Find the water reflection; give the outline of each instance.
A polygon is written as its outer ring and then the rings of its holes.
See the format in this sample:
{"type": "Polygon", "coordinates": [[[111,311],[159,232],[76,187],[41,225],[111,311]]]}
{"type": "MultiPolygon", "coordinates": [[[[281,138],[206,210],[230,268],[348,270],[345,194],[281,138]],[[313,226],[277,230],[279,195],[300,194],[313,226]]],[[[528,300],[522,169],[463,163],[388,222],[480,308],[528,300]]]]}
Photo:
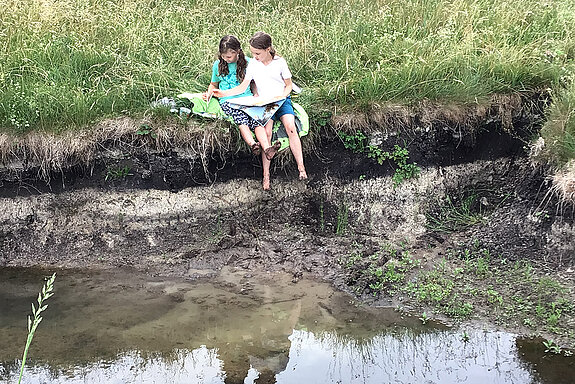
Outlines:
{"type": "MultiPolygon", "coordinates": [[[[245,384],[288,383],[561,383],[561,378],[572,377],[575,371],[569,359],[553,366],[564,373],[553,379],[538,376],[537,371],[546,363],[529,364],[518,350],[515,336],[501,332],[468,331],[470,339],[464,343],[460,332],[429,324],[423,327],[416,318],[402,317],[398,312],[358,307],[352,304],[348,296],[334,291],[326,284],[310,281],[291,284],[288,276],[272,275],[256,278],[228,269],[212,284],[195,284],[183,281],[168,281],[129,274],[60,272],[56,284],[56,293],[36,336],[25,373],[24,383],[241,383],[245,384]]],[[[25,317],[41,283],[37,274],[20,270],[0,270],[0,384],[16,383],[20,365],[19,361],[26,335],[25,317]]]]}

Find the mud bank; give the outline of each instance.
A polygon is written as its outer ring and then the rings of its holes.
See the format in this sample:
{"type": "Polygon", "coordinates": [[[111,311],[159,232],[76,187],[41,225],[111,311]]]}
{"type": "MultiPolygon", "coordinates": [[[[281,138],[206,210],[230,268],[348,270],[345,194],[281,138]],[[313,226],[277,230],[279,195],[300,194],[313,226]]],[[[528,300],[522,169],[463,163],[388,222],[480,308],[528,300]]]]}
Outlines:
{"type": "Polygon", "coordinates": [[[177,192],[154,189],[110,189],[86,188],[70,191],[1,198],[1,261],[5,266],[38,265],[63,267],[108,266],[132,266],[141,269],[184,276],[198,270],[213,271],[230,264],[252,269],[285,269],[297,275],[306,272],[325,277],[338,273],[337,258],[351,242],[373,242],[374,247],[404,242],[413,246],[432,247],[461,235],[480,242],[511,259],[528,258],[546,260],[555,267],[569,267],[573,265],[574,235],[572,211],[558,211],[550,196],[546,195],[544,176],[533,169],[526,158],[503,158],[450,166],[425,168],[417,179],[406,181],[396,188],[389,175],[345,182],[329,175],[314,176],[308,184],[276,177],[271,193],[262,192],[258,179],[237,179],[210,185],[185,188],[177,192]],[[428,216],[443,206],[446,196],[459,197],[471,193],[478,194],[478,207],[488,219],[463,232],[448,235],[434,232],[428,228],[428,216]]]}
{"type": "MultiPolygon", "coordinates": [[[[550,193],[545,170],[532,165],[524,148],[534,130],[527,123],[519,124],[526,116],[517,113],[518,128],[511,131],[504,129],[500,121],[486,121],[470,130],[447,124],[395,132],[373,129],[369,142],[387,149],[399,144],[409,149],[410,159],[421,167],[420,176],[395,186],[392,177],[395,166],[388,161],[381,165],[366,156],[346,150],[339,138],[327,136],[315,142],[313,151],[306,151],[309,182],[295,181],[296,172],[287,154],[281,155],[274,170],[271,192],[261,191],[259,161],[243,151],[213,155],[202,163],[176,149],[127,151],[123,148],[109,149],[89,166],[77,166],[60,173],[52,173],[49,182],[36,179],[33,169],[18,173],[4,169],[3,177],[0,218],[0,266],[37,266],[53,268],[101,268],[132,267],[151,274],[196,278],[215,276],[224,266],[256,271],[286,271],[292,274],[294,284],[304,275],[323,279],[376,305],[398,305],[398,297],[355,290],[341,260],[360,246],[365,255],[375,255],[385,247],[407,249],[416,258],[424,261],[423,268],[431,268],[446,251],[480,245],[504,260],[533,260],[574,286],[575,236],[573,207],[560,205],[550,193]],[[471,197],[468,213],[481,218],[475,224],[445,231],[437,229],[436,220],[445,209],[471,197]]],[[[404,301],[401,305],[418,306],[404,301]]]]}

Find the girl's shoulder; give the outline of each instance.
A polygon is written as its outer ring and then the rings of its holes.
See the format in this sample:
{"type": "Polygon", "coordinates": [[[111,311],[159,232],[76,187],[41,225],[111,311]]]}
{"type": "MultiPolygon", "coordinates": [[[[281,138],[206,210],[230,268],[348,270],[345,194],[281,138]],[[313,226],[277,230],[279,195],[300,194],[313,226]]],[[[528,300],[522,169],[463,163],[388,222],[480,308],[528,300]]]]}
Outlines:
{"type": "Polygon", "coordinates": [[[280,65],[287,65],[287,61],[286,60],[283,56],[275,55],[273,58],[272,62],[274,62],[280,65]]]}

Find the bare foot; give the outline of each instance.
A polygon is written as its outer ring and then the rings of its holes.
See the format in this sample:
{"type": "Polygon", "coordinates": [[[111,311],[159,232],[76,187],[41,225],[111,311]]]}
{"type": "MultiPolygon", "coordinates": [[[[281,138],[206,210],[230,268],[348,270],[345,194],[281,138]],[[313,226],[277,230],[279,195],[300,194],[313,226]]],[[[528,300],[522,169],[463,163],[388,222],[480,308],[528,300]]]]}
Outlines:
{"type": "Polygon", "coordinates": [[[251,148],[251,152],[252,150],[253,155],[257,156],[261,154],[261,146],[259,142],[255,142],[250,146],[251,148]]]}
{"type": "Polygon", "coordinates": [[[299,174],[299,180],[306,180],[308,177],[305,169],[303,165],[303,164],[300,166],[298,166],[299,174]]]}
{"type": "Polygon", "coordinates": [[[268,160],[272,160],[273,158],[276,154],[281,146],[281,143],[278,141],[276,141],[273,145],[269,147],[264,150],[265,155],[268,160]]]}
{"type": "Polygon", "coordinates": [[[262,186],[264,191],[266,191],[270,190],[270,178],[268,177],[264,177],[263,180],[262,186]]]}

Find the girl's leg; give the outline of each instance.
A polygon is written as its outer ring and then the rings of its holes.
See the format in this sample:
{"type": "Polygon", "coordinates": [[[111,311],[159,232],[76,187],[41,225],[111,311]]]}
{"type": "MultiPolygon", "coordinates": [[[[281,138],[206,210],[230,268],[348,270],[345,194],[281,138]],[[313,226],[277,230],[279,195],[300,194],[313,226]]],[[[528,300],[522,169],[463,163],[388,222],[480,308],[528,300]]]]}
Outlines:
{"type": "Polygon", "coordinates": [[[264,155],[270,160],[272,159],[277,152],[279,148],[279,143],[272,145],[271,142],[273,124],[273,120],[270,119],[264,128],[264,126],[259,126],[255,128],[255,134],[262,147],[264,155]]]}
{"type": "Polygon", "coordinates": [[[265,137],[265,141],[264,150],[262,153],[263,179],[262,186],[264,190],[270,190],[270,169],[271,159],[268,159],[269,154],[271,149],[277,151],[277,148],[270,145],[272,135],[273,121],[271,120],[264,126],[266,127],[260,126],[256,128],[256,137],[259,133],[258,139],[261,144],[260,136],[265,137]]]}
{"type": "Polygon", "coordinates": [[[259,155],[261,151],[261,147],[259,143],[255,141],[251,132],[248,126],[244,124],[240,124],[238,127],[241,135],[243,139],[246,143],[251,149],[254,155],[259,155]]]}
{"type": "Polygon", "coordinates": [[[286,114],[280,117],[280,118],[286,130],[289,139],[290,149],[296,161],[298,168],[300,181],[301,180],[307,179],[307,175],[304,164],[301,142],[297,129],[295,125],[295,116],[291,114],[286,114]]]}
{"type": "Polygon", "coordinates": [[[270,142],[267,136],[264,126],[257,126],[254,131],[257,139],[261,145],[263,150],[264,150],[270,147],[270,142]]]}

